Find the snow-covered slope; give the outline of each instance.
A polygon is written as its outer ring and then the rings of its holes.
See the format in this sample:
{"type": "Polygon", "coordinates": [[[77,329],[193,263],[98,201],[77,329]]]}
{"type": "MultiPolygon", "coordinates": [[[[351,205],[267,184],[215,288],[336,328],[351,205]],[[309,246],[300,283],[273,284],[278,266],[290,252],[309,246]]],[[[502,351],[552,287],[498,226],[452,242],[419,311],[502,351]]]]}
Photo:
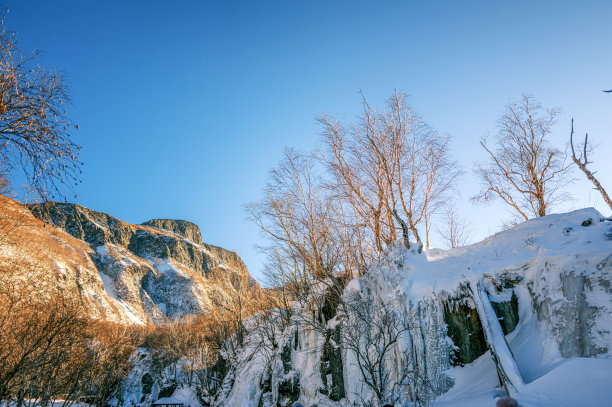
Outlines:
{"type": "MultiPolygon", "coordinates": [[[[506,372],[505,388],[526,406],[550,406],[607,405],[612,398],[612,224],[592,208],[531,220],[473,245],[448,251],[434,250],[422,253],[396,245],[361,278],[350,282],[342,294],[346,302],[358,301],[360,313],[371,319],[368,330],[360,330],[359,345],[366,348],[382,317],[404,323],[407,329],[383,352],[384,340],[376,347],[367,348],[367,354],[384,353],[380,367],[386,381],[386,398],[402,405],[418,400],[423,404],[454,405],[493,406],[496,398],[505,394],[497,374],[506,372]],[[479,286],[482,296],[474,295],[479,286]]],[[[333,315],[315,315],[308,305],[295,311],[294,322],[278,331],[279,347],[267,353],[259,352],[267,338],[255,327],[220,392],[217,405],[254,406],[288,405],[297,399],[307,405],[363,405],[369,401],[378,402],[373,390],[364,379],[362,362],[350,348],[351,332],[355,332],[356,310],[339,310],[333,315]],[[324,330],[305,322],[311,316],[326,320],[324,330]]]]}
{"type": "Polygon", "coordinates": [[[130,324],[139,324],[212,311],[235,295],[231,275],[241,276],[250,280],[252,289],[259,290],[259,285],[251,279],[245,266],[237,254],[202,242],[199,228],[190,222],[169,220],[152,220],[143,225],[132,225],[106,214],[94,211],[75,204],[51,203],[26,207],[11,199],[0,196],[0,238],[0,265],[2,269],[0,279],[29,279],[60,290],[63,295],[83,298],[90,316],[130,324]]]}

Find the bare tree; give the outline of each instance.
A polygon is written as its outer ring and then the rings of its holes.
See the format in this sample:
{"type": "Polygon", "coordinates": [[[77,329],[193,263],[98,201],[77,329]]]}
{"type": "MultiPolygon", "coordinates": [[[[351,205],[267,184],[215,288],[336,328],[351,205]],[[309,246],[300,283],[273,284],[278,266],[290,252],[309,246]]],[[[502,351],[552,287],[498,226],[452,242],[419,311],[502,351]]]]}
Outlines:
{"type": "MultiPolygon", "coordinates": [[[[14,235],[20,228],[27,227],[32,225],[32,221],[30,212],[18,202],[11,199],[5,196],[0,196],[0,206],[2,207],[2,211],[0,211],[0,247],[4,245],[13,243],[14,235]]],[[[24,201],[28,201],[28,196],[24,194],[24,201]]]]}
{"type": "Polygon", "coordinates": [[[90,361],[86,361],[89,367],[86,385],[86,394],[94,406],[101,407],[106,406],[111,400],[116,399],[120,402],[122,398],[123,381],[132,367],[130,357],[136,349],[136,343],[131,331],[127,327],[110,323],[98,322],[93,324],[94,336],[95,340],[89,342],[87,348],[90,361]]]}
{"type": "Polygon", "coordinates": [[[596,177],[594,173],[587,168],[587,164],[593,163],[588,160],[588,154],[592,153],[592,146],[588,146],[588,134],[585,134],[584,144],[576,146],[583,151],[581,151],[576,155],[573,139],[574,131],[573,120],[572,118],[571,124],[570,143],[572,154],[572,158],[574,162],[578,167],[595,186],[602,196],[604,200],[612,210],[612,200],[596,177]]]}
{"type": "Polygon", "coordinates": [[[219,352],[206,343],[194,351],[196,352],[196,363],[193,365],[194,385],[196,393],[201,405],[206,406],[211,405],[217,393],[222,381],[223,377],[219,377],[219,371],[213,367],[219,362],[219,352]]]}
{"type": "Polygon", "coordinates": [[[558,114],[558,109],[544,109],[531,95],[523,95],[519,101],[510,103],[498,121],[498,131],[494,139],[495,147],[488,146],[486,137],[482,138],[480,143],[490,157],[487,163],[476,163],[475,172],[481,183],[481,191],[471,199],[476,202],[489,201],[499,198],[510,207],[519,218],[526,220],[532,217],[544,216],[548,213],[549,207],[564,198],[560,190],[568,180],[568,173],[570,166],[566,159],[567,154],[551,146],[548,140],[558,114]]]}
{"type": "Polygon", "coordinates": [[[8,160],[2,155],[0,150],[0,195],[8,195],[12,192],[8,173],[9,173],[8,160]]]}
{"type": "Polygon", "coordinates": [[[426,164],[424,192],[424,204],[423,213],[425,228],[426,239],[425,244],[428,249],[430,246],[430,231],[432,223],[432,218],[445,208],[449,208],[449,196],[454,190],[456,179],[463,173],[458,163],[450,158],[449,144],[450,140],[450,136],[442,136],[435,133],[429,139],[426,154],[426,164]]]}
{"type": "Polygon", "coordinates": [[[292,149],[286,149],[284,157],[270,173],[270,179],[266,186],[263,200],[246,206],[250,217],[266,236],[269,243],[264,249],[268,256],[268,274],[272,274],[272,280],[276,280],[278,289],[290,289],[293,299],[306,299],[310,285],[315,280],[328,282],[339,292],[344,288],[336,273],[343,271],[343,257],[337,245],[334,229],[336,225],[336,208],[333,198],[323,186],[319,175],[315,156],[302,154],[292,149]]]}
{"type": "MultiPolygon", "coordinates": [[[[5,29],[3,15],[0,24],[0,158],[3,170],[19,167],[25,172],[30,184],[37,192],[40,198],[45,199],[50,193],[65,196],[66,189],[72,192],[79,181],[81,163],[78,158],[80,147],[70,139],[69,130],[77,127],[66,114],[71,104],[67,86],[62,75],[51,69],[46,69],[33,63],[39,53],[26,56],[19,50],[16,36],[5,29]]],[[[8,178],[2,177],[5,184],[8,178]]]]}
{"type": "MultiPolygon", "coordinates": [[[[89,320],[80,300],[64,296],[58,291],[52,289],[51,279],[38,277],[35,281],[22,281],[12,278],[5,265],[0,267],[0,356],[0,400],[12,400],[18,406],[46,406],[52,401],[62,400],[58,406],[67,407],[85,397],[98,406],[104,406],[112,398],[119,399],[122,381],[131,367],[130,357],[135,349],[131,331],[124,326],[89,320]]],[[[27,267],[26,263],[12,263],[19,266],[27,267]]]]}
{"type": "Polygon", "coordinates": [[[238,351],[237,346],[234,317],[224,310],[220,310],[204,315],[194,315],[177,320],[169,320],[157,325],[136,328],[133,337],[142,337],[137,343],[150,349],[156,370],[155,374],[160,376],[159,382],[163,385],[169,383],[180,384],[194,387],[202,405],[212,405],[224,377],[230,364],[236,362],[234,354],[238,351]],[[220,357],[223,350],[224,356],[220,357]]]}
{"type": "MultiPolygon", "coordinates": [[[[301,308],[299,314],[309,328],[325,330],[327,320],[333,317],[339,307],[343,307],[342,292],[348,278],[359,276],[374,259],[401,234],[408,248],[411,233],[422,248],[418,225],[425,223],[425,242],[429,243],[429,227],[432,217],[442,208],[460,170],[449,156],[449,138],[438,134],[426,125],[405,102],[405,95],[396,92],[388,101],[387,108],[383,113],[376,113],[364,99],[364,111],[359,123],[348,128],[326,116],[319,119],[324,129],[323,140],[327,150],[323,153],[304,154],[288,148],[279,164],[272,170],[262,199],[247,206],[249,216],[265,235],[268,243],[263,249],[267,255],[266,274],[270,284],[279,293],[283,309],[290,311],[290,301],[298,301],[301,308]]],[[[292,312],[283,312],[280,319],[290,318],[292,312]]]]}
{"type": "Polygon", "coordinates": [[[464,218],[459,215],[454,207],[451,205],[444,211],[443,216],[445,223],[444,228],[437,229],[445,243],[447,248],[456,248],[469,244],[471,239],[471,233],[464,218]]]}
{"type": "Polygon", "coordinates": [[[396,92],[387,100],[387,109],[379,114],[363,99],[364,110],[359,123],[347,128],[340,123],[325,116],[320,119],[324,129],[324,143],[327,148],[326,163],[335,180],[334,188],[353,209],[357,217],[357,225],[364,225],[366,230],[361,234],[367,238],[371,236],[376,251],[380,254],[384,248],[397,238],[397,232],[401,231],[405,245],[409,248],[409,233],[420,245],[421,239],[417,227],[421,222],[425,223],[426,244],[429,245],[429,223],[433,215],[441,208],[445,196],[450,190],[460,171],[449,155],[449,137],[440,135],[428,126],[406,102],[406,95],[396,92]]]}
{"type": "Polygon", "coordinates": [[[396,239],[396,229],[387,221],[386,206],[386,198],[388,194],[385,190],[387,183],[377,164],[380,160],[376,155],[377,151],[366,146],[378,144],[372,131],[374,117],[368,109],[366,104],[364,116],[360,125],[348,129],[337,121],[326,116],[319,119],[324,129],[324,142],[327,148],[326,162],[331,173],[336,181],[333,187],[339,198],[347,202],[353,209],[355,216],[353,225],[361,230],[362,245],[372,244],[377,254],[382,253],[385,245],[396,239]]]}
{"type": "Polygon", "coordinates": [[[4,400],[14,398],[17,406],[43,404],[62,395],[69,395],[69,401],[73,403],[84,387],[76,384],[88,369],[82,362],[87,359],[87,346],[91,337],[88,321],[81,316],[81,304],[54,292],[45,292],[33,284],[14,282],[0,279],[0,322],[3,334],[0,339],[0,359],[4,360],[0,367],[0,398],[4,400]]]}
{"type": "Polygon", "coordinates": [[[414,370],[405,367],[398,372],[394,372],[391,367],[396,363],[390,363],[390,359],[401,357],[409,359],[408,355],[403,355],[398,354],[400,342],[404,336],[408,336],[412,327],[409,318],[379,297],[374,295],[363,280],[361,285],[366,288],[365,292],[348,292],[346,302],[346,312],[343,316],[342,335],[343,346],[354,355],[355,364],[366,387],[375,397],[374,403],[361,399],[362,404],[380,406],[387,404],[393,405],[408,398],[417,406],[427,406],[435,397],[435,392],[429,381],[414,370]]]}

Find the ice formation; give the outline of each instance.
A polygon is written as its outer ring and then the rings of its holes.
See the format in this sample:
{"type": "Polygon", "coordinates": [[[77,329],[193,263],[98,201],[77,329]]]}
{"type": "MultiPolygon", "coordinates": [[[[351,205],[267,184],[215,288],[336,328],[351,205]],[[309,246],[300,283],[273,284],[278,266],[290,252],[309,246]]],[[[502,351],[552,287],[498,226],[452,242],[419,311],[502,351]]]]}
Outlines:
{"type": "MultiPolygon", "coordinates": [[[[343,292],[343,299],[358,298],[367,306],[361,310],[372,318],[371,331],[376,330],[377,306],[408,327],[386,351],[380,369],[385,372],[387,402],[410,405],[414,403],[447,405],[494,405],[494,398],[505,394],[497,374],[502,369],[507,390],[525,405],[566,405],[561,395],[564,391],[583,392],[582,399],[591,401],[612,396],[612,390],[607,384],[612,376],[612,223],[592,208],[566,214],[552,215],[529,221],[470,246],[447,251],[433,250],[420,253],[396,245],[361,278],[350,282],[343,292]],[[593,378],[583,390],[575,386],[585,374],[593,378]],[[555,389],[550,383],[557,374],[567,387],[555,389]],[[574,381],[566,364],[579,367],[574,381]],[[548,394],[540,391],[542,383],[546,383],[548,394]],[[491,358],[488,348],[494,349],[495,359],[491,358]]],[[[368,385],[356,353],[348,349],[346,332],[353,320],[350,309],[326,316],[324,330],[305,323],[303,314],[279,333],[279,347],[266,353],[256,351],[264,339],[254,328],[243,351],[237,360],[217,405],[238,406],[256,406],[289,405],[298,400],[306,405],[333,406],[363,405],[368,402],[379,403],[372,386],[368,385]]],[[[311,312],[307,307],[293,310],[297,314],[311,312]]],[[[372,332],[361,338],[364,347],[372,332]]],[[[378,352],[378,348],[371,348],[369,354],[378,352]]]]}

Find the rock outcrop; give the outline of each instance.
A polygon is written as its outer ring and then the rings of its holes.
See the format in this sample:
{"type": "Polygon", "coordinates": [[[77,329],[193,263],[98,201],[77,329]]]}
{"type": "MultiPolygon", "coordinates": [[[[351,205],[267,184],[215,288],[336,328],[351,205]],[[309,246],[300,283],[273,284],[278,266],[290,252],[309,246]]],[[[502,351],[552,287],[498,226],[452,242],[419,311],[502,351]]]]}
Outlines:
{"type": "Polygon", "coordinates": [[[258,291],[259,285],[249,276],[247,268],[236,253],[202,242],[200,230],[195,224],[182,220],[156,219],[137,225],[127,223],[105,213],[94,211],[76,204],[51,202],[27,207],[0,195],[0,206],[19,220],[19,226],[12,234],[13,239],[0,247],[0,261],[8,267],[19,257],[28,259],[28,266],[13,267],[13,272],[31,276],[36,267],[40,267],[47,277],[54,276],[52,284],[57,285],[69,295],[79,295],[85,299],[93,316],[128,323],[142,323],[211,312],[235,295],[232,283],[237,277],[249,279],[251,288],[258,291]]]}
{"type": "Polygon", "coordinates": [[[228,267],[240,273],[247,273],[246,267],[237,254],[212,245],[204,244],[201,239],[201,234],[197,225],[184,220],[154,219],[139,225],[129,224],[107,214],[91,210],[80,205],[67,203],[47,202],[49,203],[29,206],[34,215],[47,223],[63,230],[73,236],[90,244],[92,248],[108,245],[121,246],[137,256],[144,259],[152,258],[163,259],[171,258],[183,265],[204,275],[220,264],[228,267]]]}
{"type": "Polygon", "coordinates": [[[201,232],[198,226],[190,222],[183,220],[161,219],[153,219],[141,224],[144,226],[148,226],[156,229],[169,231],[190,241],[199,244],[202,242],[201,232]]]}

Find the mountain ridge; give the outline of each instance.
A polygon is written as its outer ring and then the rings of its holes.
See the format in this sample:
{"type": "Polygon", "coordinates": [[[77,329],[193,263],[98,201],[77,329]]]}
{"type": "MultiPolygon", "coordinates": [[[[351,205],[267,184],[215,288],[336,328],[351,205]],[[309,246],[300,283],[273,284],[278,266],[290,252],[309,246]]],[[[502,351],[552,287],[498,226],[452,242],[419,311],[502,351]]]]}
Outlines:
{"type": "Polygon", "coordinates": [[[7,218],[18,220],[15,230],[11,232],[11,238],[0,246],[0,264],[9,278],[23,273],[26,278],[35,265],[42,267],[40,274],[53,281],[47,283],[56,286],[69,296],[77,292],[84,298],[92,317],[130,324],[143,324],[195,314],[206,314],[227,303],[236,295],[236,281],[247,280],[249,289],[260,290],[258,283],[251,277],[243,261],[237,253],[202,242],[198,226],[185,220],[153,219],[141,225],[130,224],[108,214],[90,209],[78,204],[53,202],[26,206],[1,195],[0,204],[6,210],[7,218]],[[28,267],[15,267],[16,258],[28,258],[28,267]]]}

